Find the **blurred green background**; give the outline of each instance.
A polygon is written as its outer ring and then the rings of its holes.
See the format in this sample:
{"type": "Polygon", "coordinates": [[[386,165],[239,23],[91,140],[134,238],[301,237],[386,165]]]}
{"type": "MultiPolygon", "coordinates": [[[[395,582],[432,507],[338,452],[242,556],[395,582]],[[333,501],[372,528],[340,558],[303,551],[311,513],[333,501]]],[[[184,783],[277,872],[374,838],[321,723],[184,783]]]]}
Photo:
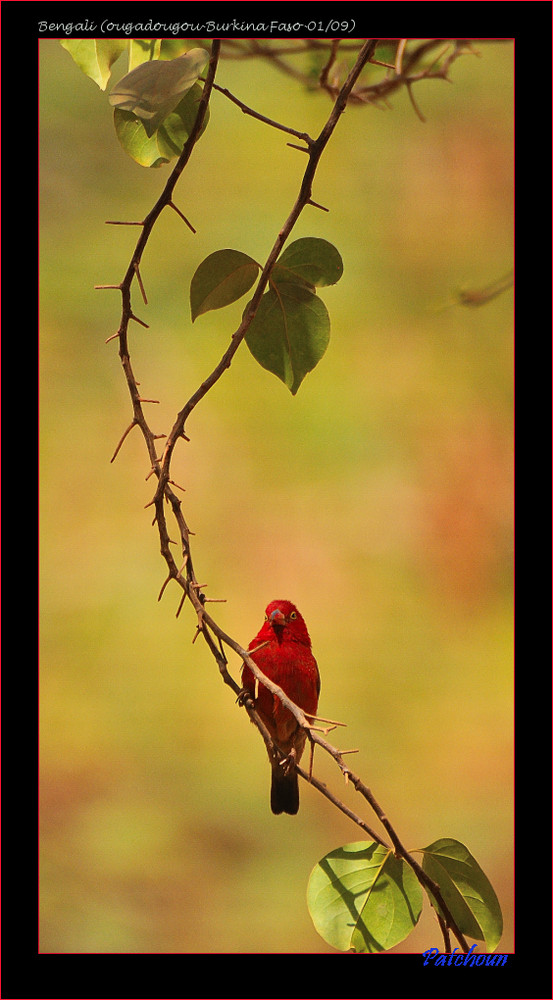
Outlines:
{"type": "MultiPolygon", "coordinates": [[[[344,260],[344,277],[335,287],[320,290],[332,323],[330,347],[294,397],[242,347],[228,372],[193,413],[172,465],[193,537],[196,572],[210,597],[227,600],[209,607],[223,628],[245,645],[256,634],[270,599],[293,599],[306,619],[322,676],[321,714],[348,723],[330,737],[339,747],[360,749],[350,763],[373,791],[410,850],[447,835],[465,842],[495,886],[506,921],[500,952],[512,949],[512,722],[512,291],[479,309],[450,304],[456,291],[493,282],[513,266],[513,54],[511,44],[483,44],[453,65],[451,83],[424,81],[414,92],[427,123],[417,119],[406,92],[395,95],[389,109],[349,106],[327,148],[316,176],[313,197],[332,211],[304,210],[291,238],[318,236],[336,244],[344,260]]],[[[302,782],[298,817],[272,817],[269,806],[269,767],[263,745],[200,642],[192,644],[196,621],[189,605],[175,618],[180,593],[175,585],[156,601],[165,571],[148,503],[154,491],[144,442],[135,428],[112,465],[111,455],[132,414],[116,344],[121,296],[92,286],[121,281],[137,237],[137,228],[105,226],[105,219],[142,219],[161,191],[169,169],[145,170],[126,157],[116,140],[107,96],[82,74],[57,41],[41,40],[40,49],[41,771],[41,951],[46,952],[331,952],[312,926],[304,898],[311,867],[332,848],[360,838],[357,828],[302,782]]],[[[246,299],[190,324],[189,278],[206,254],[229,246],[264,261],[295,198],[306,161],[281,134],[244,115],[220,94],[213,94],[211,121],[176,189],[175,201],[198,231],[193,236],[174,212],[165,211],[149,242],[141,268],[150,303],[133,302],[150,329],[131,324],[130,355],[144,396],[161,401],[147,409],[154,431],[168,433],[177,412],[218,361],[239,321],[246,299]]],[[[316,136],[330,112],[330,101],[260,61],[222,61],[217,82],[262,113],[316,136]]],[[[377,824],[367,806],[319,751],[315,770],[349,805],[377,824]]],[[[418,927],[397,952],[442,945],[437,925],[427,905],[418,927]]]]}

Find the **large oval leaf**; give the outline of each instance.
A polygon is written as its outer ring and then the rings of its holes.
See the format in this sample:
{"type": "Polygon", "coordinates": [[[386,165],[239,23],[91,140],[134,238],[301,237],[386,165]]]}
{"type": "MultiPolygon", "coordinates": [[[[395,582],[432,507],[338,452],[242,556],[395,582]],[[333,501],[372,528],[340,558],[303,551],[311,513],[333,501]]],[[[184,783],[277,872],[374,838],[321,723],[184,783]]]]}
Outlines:
{"type": "Polygon", "coordinates": [[[112,90],[109,97],[110,104],[121,111],[131,112],[143,121],[145,130],[148,136],[152,136],[166,118],[178,105],[187,91],[195,84],[209,57],[206,49],[194,48],[184,55],[171,60],[151,60],[141,63],[129,73],[124,76],[112,90]]]}
{"type": "MultiPolygon", "coordinates": [[[[124,150],[139,164],[146,167],[159,167],[180,154],[195,122],[198,109],[198,102],[202,94],[202,89],[199,84],[195,84],[161,126],[151,137],[147,134],[144,123],[131,112],[116,108],[114,112],[114,123],[117,136],[124,150]]],[[[209,120],[209,106],[206,112],[200,135],[204,131],[209,120]]]]}
{"type": "Polygon", "coordinates": [[[335,284],[343,274],[343,264],[341,256],[335,246],[326,240],[318,238],[306,237],[297,240],[288,245],[279,258],[272,275],[273,280],[278,280],[278,273],[280,269],[286,269],[302,280],[314,286],[322,286],[335,284]]]}
{"type": "Polygon", "coordinates": [[[252,354],[261,365],[282,380],[294,396],[306,374],[314,368],[325,352],[330,338],[330,320],[324,303],[307,287],[297,282],[279,282],[262,296],[257,312],[245,336],[246,343],[252,354]]]}
{"type": "Polygon", "coordinates": [[[223,307],[237,300],[250,289],[259,273],[259,265],[251,258],[242,252],[230,249],[225,249],[210,254],[198,267],[191,280],[190,295],[192,322],[201,314],[211,310],[223,307]]]}
{"type": "Polygon", "coordinates": [[[105,90],[111,74],[111,66],[128,47],[128,41],[119,39],[80,39],[78,40],[62,40],[60,45],[68,51],[81,70],[99,86],[101,90],[105,90]]]}
{"type": "Polygon", "coordinates": [[[308,883],[307,898],[309,911],[318,933],[331,945],[341,951],[353,950],[358,953],[375,953],[390,949],[402,941],[411,931],[418,921],[422,908],[422,890],[412,870],[402,859],[397,859],[390,850],[372,841],[363,841],[346,845],[328,854],[313,869],[308,883]]]}
{"type": "MultiPolygon", "coordinates": [[[[474,858],[463,844],[450,838],[443,838],[424,848],[423,869],[439,886],[444,899],[450,910],[460,930],[466,935],[477,940],[484,940],[489,951],[493,951],[497,947],[503,931],[503,922],[500,906],[494,890],[486,876],[474,858]]],[[[438,905],[433,901],[436,908],[440,913],[438,905]]]]}

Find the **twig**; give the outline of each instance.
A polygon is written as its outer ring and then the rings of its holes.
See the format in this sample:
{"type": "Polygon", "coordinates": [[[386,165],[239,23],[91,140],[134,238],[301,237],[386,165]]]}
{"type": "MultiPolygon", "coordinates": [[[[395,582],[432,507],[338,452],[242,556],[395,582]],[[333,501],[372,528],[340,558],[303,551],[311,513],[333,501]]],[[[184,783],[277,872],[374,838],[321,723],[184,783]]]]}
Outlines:
{"type": "Polygon", "coordinates": [[[417,116],[422,123],[426,123],[426,119],[420,110],[415,100],[412,89],[412,85],[409,81],[406,85],[409,98],[412,106],[417,116]]]}
{"type": "Polygon", "coordinates": [[[335,61],[338,49],[340,43],[340,39],[333,39],[330,47],[328,59],[319,76],[319,85],[323,88],[327,86],[328,76],[330,69],[335,61]]]}
{"type": "Polygon", "coordinates": [[[511,270],[508,274],[501,278],[484,287],[476,288],[468,290],[461,290],[458,294],[458,302],[463,305],[473,307],[478,307],[487,303],[513,286],[514,280],[514,274],[511,270]]]}
{"type": "Polygon", "coordinates": [[[301,139],[310,147],[313,141],[307,133],[296,130],[259,113],[234,96],[229,90],[214,83],[213,88],[226,97],[233,103],[240,108],[242,112],[260,121],[265,124],[301,139]]]}

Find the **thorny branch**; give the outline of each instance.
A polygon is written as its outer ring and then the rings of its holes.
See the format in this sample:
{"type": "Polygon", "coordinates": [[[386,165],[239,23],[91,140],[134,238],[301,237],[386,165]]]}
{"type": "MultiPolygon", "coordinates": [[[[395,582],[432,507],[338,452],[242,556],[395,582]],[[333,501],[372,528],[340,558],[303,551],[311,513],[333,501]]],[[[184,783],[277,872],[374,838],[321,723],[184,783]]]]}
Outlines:
{"type": "MultiPolygon", "coordinates": [[[[366,102],[382,99],[401,86],[409,87],[418,79],[433,77],[447,78],[448,67],[468,43],[454,40],[453,50],[437,70],[414,70],[439,39],[423,42],[408,53],[403,39],[397,45],[395,65],[379,64],[374,56],[379,39],[369,39],[362,44],[353,67],[342,84],[330,79],[339,48],[337,39],[324,49],[329,55],[319,77],[319,84],[335,100],[330,115],[317,138],[274,121],[251,109],[228,91],[214,83],[221,50],[221,40],[214,40],[207,72],[194,126],[158,200],[142,222],[110,224],[139,225],[141,232],[123,280],[117,285],[101,285],[96,288],[115,288],[121,292],[122,308],[119,329],[109,340],[118,338],[120,358],[132,402],[133,417],[115,449],[113,461],[131,430],[139,426],[146,443],[151,467],[148,477],[154,473],[158,481],[153,500],[146,506],[154,506],[162,556],[169,570],[159,595],[160,600],[169,582],[175,580],[183,592],[177,615],[187,596],[197,614],[197,628],[193,642],[201,633],[216,662],[223,680],[234,692],[256,726],[270,751],[279,754],[250,697],[244,693],[229,672],[224,646],[233,650],[250,669],[256,678],[278,697],[306,730],[312,749],[317,745],[334,759],[345,779],[365,798],[388,833],[395,855],[403,858],[438,904],[445,919],[438,917],[445,942],[449,948],[448,927],[466,952],[468,946],[436,884],[407,851],[371,791],[344,761],[344,755],[353,751],[338,750],[324,738],[339,724],[333,722],[326,728],[316,725],[272,682],[263,674],[243,647],[223,631],[206,610],[207,599],[196,577],[191,556],[190,535],[170,474],[172,454],[179,439],[189,440],[185,432],[186,422],[192,411],[228,368],[255,315],[275,263],[300,214],[309,205],[321,208],[311,197],[313,180],[322,154],[349,101],[366,102]],[[275,241],[260,275],[250,306],[219,362],[179,412],[166,440],[162,455],[158,458],[156,442],[162,435],[154,435],[144,414],[143,403],[156,401],[142,398],[131,364],[128,341],[129,324],[132,320],[147,328],[146,323],[135,314],[131,302],[131,285],[136,279],[143,301],[148,303],[140,271],[140,263],[152,230],[164,208],[173,208],[194,233],[193,227],[173,201],[174,188],[198,140],[213,89],[219,91],[245,113],[302,141],[308,160],[295,202],[275,241]],[[387,78],[377,84],[355,88],[361,72],[370,61],[387,67],[387,78]],[[180,568],[173,555],[166,517],[166,504],[170,507],[178,529],[182,554],[180,568]]],[[[296,766],[297,772],[379,844],[389,846],[364,820],[340,800],[316,777],[296,766]]],[[[238,57],[267,55],[279,69],[290,71],[287,64],[282,65],[281,52],[261,42],[249,42],[249,52],[237,45],[238,57]]]]}
{"type": "MultiPolygon", "coordinates": [[[[278,71],[294,79],[308,89],[324,89],[333,100],[338,95],[345,69],[338,59],[339,55],[346,54],[359,45],[355,40],[333,39],[330,44],[319,39],[291,40],[280,45],[257,39],[224,40],[222,50],[222,59],[244,60],[261,57],[278,71]],[[315,60],[318,53],[326,55],[327,60],[320,72],[302,70],[294,63],[295,57],[302,56],[307,52],[312,53],[315,60]]],[[[349,99],[352,103],[372,103],[381,107],[386,105],[386,98],[405,86],[419,118],[424,120],[414,103],[411,86],[421,80],[448,79],[448,73],[453,63],[462,54],[473,51],[474,39],[434,38],[416,40],[400,39],[379,39],[378,43],[396,51],[394,62],[384,62],[372,56],[368,62],[372,65],[384,67],[387,71],[383,79],[356,87],[352,92],[349,99]],[[427,57],[436,52],[436,58],[426,65],[427,57]],[[408,40],[414,44],[407,50],[408,40]]],[[[478,39],[478,44],[504,39],[478,39]]]]}

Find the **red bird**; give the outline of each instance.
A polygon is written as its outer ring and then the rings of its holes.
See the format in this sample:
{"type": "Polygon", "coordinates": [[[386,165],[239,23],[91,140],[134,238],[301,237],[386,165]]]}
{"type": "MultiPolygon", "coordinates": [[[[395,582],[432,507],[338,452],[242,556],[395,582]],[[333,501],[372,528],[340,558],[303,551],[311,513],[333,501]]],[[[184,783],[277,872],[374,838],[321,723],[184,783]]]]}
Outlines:
{"type": "MultiPolygon", "coordinates": [[[[320,689],[320,678],[316,661],[311,650],[311,641],[303,618],[295,606],[288,600],[276,600],[267,605],[264,624],[255,638],[249,643],[248,651],[265,642],[269,644],[252,654],[252,659],[268,678],[278,685],[291,700],[309,717],[316,714],[320,689]]],[[[283,706],[279,698],[259,682],[255,707],[274,741],[287,757],[286,761],[272,759],[271,808],[276,815],[283,812],[293,815],[299,810],[299,796],[298,779],[294,764],[299,762],[304,749],[306,734],[290,711],[283,706]]],[[[242,671],[243,688],[255,699],[255,676],[245,664],[242,671]]]]}

